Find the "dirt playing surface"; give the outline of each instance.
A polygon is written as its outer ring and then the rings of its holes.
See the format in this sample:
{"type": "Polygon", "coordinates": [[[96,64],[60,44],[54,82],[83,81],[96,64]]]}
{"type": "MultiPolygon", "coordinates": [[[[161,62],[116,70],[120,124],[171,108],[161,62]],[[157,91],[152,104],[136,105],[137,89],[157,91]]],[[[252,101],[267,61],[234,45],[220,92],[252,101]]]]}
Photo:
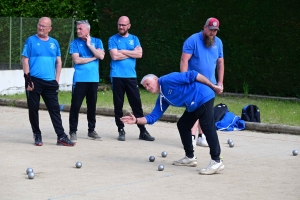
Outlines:
{"type": "MultiPolygon", "coordinates": [[[[122,142],[117,140],[118,133],[113,117],[97,116],[96,132],[102,137],[102,141],[95,141],[87,139],[87,122],[85,113],[79,115],[78,138],[77,145],[73,147],[66,147],[56,146],[56,136],[49,115],[47,111],[40,111],[40,126],[43,138],[43,146],[39,147],[33,145],[32,133],[28,118],[28,109],[0,106],[0,132],[1,136],[0,145],[0,199],[69,199],[141,199],[145,200],[160,199],[180,200],[185,199],[265,199],[300,200],[300,169],[300,155],[296,156],[291,155],[294,149],[300,150],[300,136],[283,134],[270,134],[246,131],[218,132],[225,168],[222,172],[212,175],[199,175],[199,169],[207,166],[210,160],[209,148],[195,146],[195,155],[198,159],[198,167],[185,167],[172,165],[172,161],[184,157],[184,153],[177,128],[175,123],[158,122],[153,125],[146,125],[149,133],[157,139],[153,142],[138,140],[139,131],[136,125],[125,125],[126,141],[122,142]],[[27,167],[33,168],[35,175],[35,179],[28,179],[26,172],[27,167]],[[226,142],[230,137],[236,145],[231,149],[226,142]],[[78,169],[74,166],[77,161],[82,162],[82,168],[78,169]],[[158,164],[164,164],[164,171],[158,171],[158,164]],[[161,155],[162,150],[169,154],[164,159],[161,155]],[[154,163],[148,160],[151,155],[156,157],[154,163]]],[[[65,130],[68,134],[68,112],[61,112],[65,130]]]]}

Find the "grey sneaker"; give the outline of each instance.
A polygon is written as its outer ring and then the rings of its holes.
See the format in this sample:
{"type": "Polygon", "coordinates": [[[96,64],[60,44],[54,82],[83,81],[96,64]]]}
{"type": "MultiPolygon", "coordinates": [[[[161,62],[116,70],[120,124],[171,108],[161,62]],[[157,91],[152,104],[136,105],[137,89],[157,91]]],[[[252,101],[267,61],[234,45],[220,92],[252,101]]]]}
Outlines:
{"type": "Polygon", "coordinates": [[[70,140],[73,142],[77,142],[77,137],[76,132],[71,132],[70,135],[70,140]]]}
{"type": "Polygon", "coordinates": [[[140,133],[139,138],[140,140],[153,141],[155,140],[155,138],[151,136],[149,132],[146,130],[145,131],[140,133]]]}
{"type": "Polygon", "coordinates": [[[97,133],[96,131],[93,131],[88,133],[88,138],[96,140],[101,140],[101,138],[97,133]]]}
{"type": "Polygon", "coordinates": [[[69,140],[68,136],[66,135],[62,137],[57,139],[57,145],[60,146],[73,146],[77,143],[75,143],[69,140]]]}
{"type": "Polygon", "coordinates": [[[121,141],[125,141],[125,133],[124,129],[120,129],[119,134],[118,140],[121,141]]]}
{"type": "Polygon", "coordinates": [[[219,163],[213,160],[211,160],[209,164],[206,168],[201,169],[199,173],[201,174],[208,175],[216,173],[220,171],[224,170],[225,167],[222,160],[221,159],[219,163]]]}
{"type": "Polygon", "coordinates": [[[197,158],[195,156],[192,158],[188,158],[186,155],[185,157],[179,160],[173,161],[173,163],[171,164],[178,166],[183,166],[196,167],[197,165],[197,158]]]}

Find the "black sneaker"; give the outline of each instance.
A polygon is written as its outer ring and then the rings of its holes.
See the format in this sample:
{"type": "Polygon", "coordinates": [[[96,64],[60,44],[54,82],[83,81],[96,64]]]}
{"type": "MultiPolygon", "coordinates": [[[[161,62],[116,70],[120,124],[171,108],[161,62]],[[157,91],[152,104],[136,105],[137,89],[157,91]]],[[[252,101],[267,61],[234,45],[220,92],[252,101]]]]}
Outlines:
{"type": "Polygon", "coordinates": [[[69,140],[68,136],[66,135],[62,137],[57,140],[57,145],[60,146],[73,146],[77,143],[75,143],[69,140]]]}
{"type": "Polygon", "coordinates": [[[120,129],[119,131],[119,135],[118,140],[121,141],[125,141],[125,133],[124,129],[120,129]]]}
{"type": "Polygon", "coordinates": [[[76,132],[70,132],[70,140],[75,143],[77,142],[77,137],[76,132]]]}
{"type": "Polygon", "coordinates": [[[88,137],[91,139],[97,140],[101,140],[101,138],[97,133],[96,131],[93,131],[88,133],[88,137]]]}
{"type": "Polygon", "coordinates": [[[42,136],[40,135],[34,134],[35,145],[38,146],[42,146],[43,144],[42,140],[42,136]]]}
{"type": "Polygon", "coordinates": [[[147,130],[143,131],[145,132],[141,132],[139,138],[140,140],[153,141],[155,140],[155,138],[151,136],[147,130]]]}

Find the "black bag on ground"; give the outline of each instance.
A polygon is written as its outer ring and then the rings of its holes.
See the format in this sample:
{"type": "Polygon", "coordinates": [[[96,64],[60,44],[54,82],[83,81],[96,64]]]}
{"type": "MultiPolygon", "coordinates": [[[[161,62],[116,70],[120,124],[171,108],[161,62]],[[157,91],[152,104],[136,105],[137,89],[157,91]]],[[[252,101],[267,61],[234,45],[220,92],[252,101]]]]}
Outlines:
{"type": "Polygon", "coordinates": [[[243,107],[241,117],[242,120],[252,122],[256,122],[260,123],[260,112],[259,108],[255,105],[247,105],[243,107]]]}
{"type": "Polygon", "coordinates": [[[214,108],[214,116],[215,122],[217,122],[223,119],[223,118],[226,113],[227,112],[229,111],[227,105],[222,103],[217,104],[214,108]]]}

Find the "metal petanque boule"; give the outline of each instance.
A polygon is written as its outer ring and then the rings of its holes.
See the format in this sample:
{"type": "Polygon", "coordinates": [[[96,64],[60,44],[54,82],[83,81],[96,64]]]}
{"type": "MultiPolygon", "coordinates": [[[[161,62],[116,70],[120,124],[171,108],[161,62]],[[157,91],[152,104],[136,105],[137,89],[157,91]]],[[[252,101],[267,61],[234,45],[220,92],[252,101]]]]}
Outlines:
{"type": "Polygon", "coordinates": [[[155,157],[154,156],[150,156],[149,159],[150,162],[154,162],[155,161],[155,157]]]}
{"type": "Polygon", "coordinates": [[[234,143],[232,142],[230,142],[229,145],[229,147],[233,148],[234,147],[234,143]]]}
{"type": "Polygon", "coordinates": [[[31,168],[27,168],[26,172],[27,176],[30,172],[33,172],[33,169],[31,168]]]}
{"type": "Polygon", "coordinates": [[[162,157],[167,157],[167,153],[168,152],[164,151],[161,153],[162,157]]]}
{"type": "Polygon", "coordinates": [[[82,163],[80,162],[76,162],[75,167],[77,168],[81,168],[82,167],[82,163]]]}
{"type": "Polygon", "coordinates": [[[158,171],[163,171],[164,170],[164,166],[161,164],[159,165],[158,166],[158,171]]]}
{"type": "Polygon", "coordinates": [[[233,143],[233,140],[232,139],[228,139],[227,141],[228,145],[229,143],[233,143]]]}
{"type": "Polygon", "coordinates": [[[297,156],[298,155],[298,151],[297,150],[293,150],[292,154],[294,155],[292,156],[297,156]]]}
{"type": "Polygon", "coordinates": [[[28,175],[29,180],[30,179],[34,179],[35,175],[33,172],[29,172],[28,175]]]}

